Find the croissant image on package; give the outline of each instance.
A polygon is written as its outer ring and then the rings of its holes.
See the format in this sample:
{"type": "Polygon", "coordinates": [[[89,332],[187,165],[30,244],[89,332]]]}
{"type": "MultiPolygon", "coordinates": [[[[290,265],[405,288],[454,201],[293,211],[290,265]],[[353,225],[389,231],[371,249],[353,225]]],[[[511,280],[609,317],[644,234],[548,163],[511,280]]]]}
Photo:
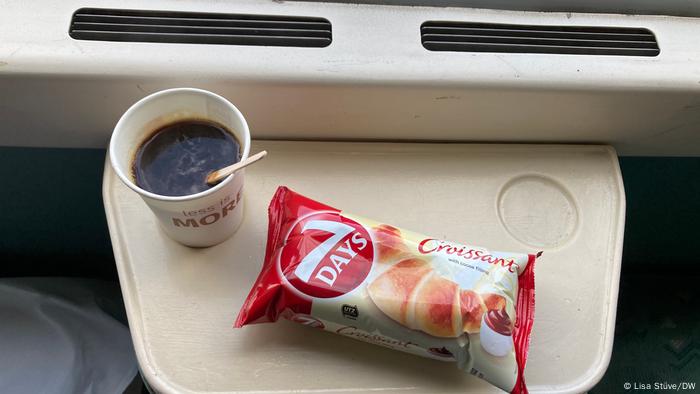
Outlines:
{"type": "Polygon", "coordinates": [[[401,230],[393,226],[385,224],[380,224],[371,228],[372,234],[376,243],[377,257],[377,262],[387,263],[395,261],[403,257],[410,256],[410,252],[406,244],[403,239],[401,230]]]}
{"type": "Polygon", "coordinates": [[[390,268],[367,286],[369,295],[380,310],[397,322],[407,327],[419,330],[438,337],[457,337],[465,333],[475,333],[479,331],[483,314],[488,310],[505,308],[505,299],[499,295],[489,294],[488,298],[491,308],[487,308],[482,296],[472,290],[459,288],[458,284],[438,275],[429,263],[419,258],[404,259],[390,268]]]}

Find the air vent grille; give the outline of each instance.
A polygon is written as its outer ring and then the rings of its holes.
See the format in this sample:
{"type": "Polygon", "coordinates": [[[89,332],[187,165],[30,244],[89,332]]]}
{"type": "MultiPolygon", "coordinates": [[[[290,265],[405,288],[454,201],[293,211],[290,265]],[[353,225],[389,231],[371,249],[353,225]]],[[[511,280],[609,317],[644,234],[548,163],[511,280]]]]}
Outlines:
{"type": "Polygon", "coordinates": [[[422,45],[427,49],[434,51],[483,52],[534,53],[557,54],[651,56],[657,56],[660,52],[655,36],[650,30],[642,28],[558,26],[521,25],[480,23],[436,21],[428,21],[421,26],[422,45]]]}
{"type": "Polygon", "coordinates": [[[69,33],[72,38],[82,40],[141,42],[212,44],[307,47],[327,47],[332,41],[331,23],[327,19],[314,17],[279,16],[209,13],[160,11],[127,10],[84,8],[74,12],[69,33]]]}

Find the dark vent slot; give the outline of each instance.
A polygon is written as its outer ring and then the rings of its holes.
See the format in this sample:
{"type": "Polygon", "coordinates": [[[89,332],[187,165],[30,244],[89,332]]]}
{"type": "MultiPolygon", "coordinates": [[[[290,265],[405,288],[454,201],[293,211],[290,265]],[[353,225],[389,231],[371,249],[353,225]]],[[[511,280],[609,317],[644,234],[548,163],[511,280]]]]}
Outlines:
{"type": "Polygon", "coordinates": [[[311,47],[327,47],[332,41],[331,23],[324,18],[310,17],[254,15],[208,13],[83,8],[74,13],[69,33],[72,38],[83,40],[138,42],[177,43],[276,46],[311,47]]]}
{"type": "Polygon", "coordinates": [[[421,37],[423,46],[427,49],[433,51],[483,52],[532,53],[561,54],[610,55],[637,56],[657,56],[660,52],[655,36],[650,30],[642,28],[554,26],[518,25],[481,23],[428,21],[421,26],[421,37]]]}

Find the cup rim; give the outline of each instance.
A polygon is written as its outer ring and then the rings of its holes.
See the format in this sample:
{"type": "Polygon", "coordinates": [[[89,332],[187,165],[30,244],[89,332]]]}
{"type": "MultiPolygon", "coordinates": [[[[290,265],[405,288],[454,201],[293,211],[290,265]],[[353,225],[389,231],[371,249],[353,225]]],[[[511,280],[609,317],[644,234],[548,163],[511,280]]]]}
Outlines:
{"type": "Polygon", "coordinates": [[[199,94],[219,100],[233,112],[235,113],[243,125],[242,136],[244,146],[240,161],[247,159],[249,155],[251,142],[249,127],[245,118],[235,105],[225,98],[215,93],[203,89],[193,88],[172,88],[156,92],[142,98],[130,106],[127,110],[120,118],[113,130],[110,140],[109,148],[110,164],[117,175],[128,187],[141,195],[155,200],[175,202],[180,202],[193,200],[205,197],[216,192],[225,187],[228,183],[232,182],[236,174],[229,176],[213,187],[204,191],[198,193],[180,196],[167,196],[154,193],[141,188],[115,164],[116,153],[115,142],[120,130],[123,128],[123,124],[128,117],[135,112],[139,110],[142,105],[166,95],[171,95],[186,92],[199,94]]]}

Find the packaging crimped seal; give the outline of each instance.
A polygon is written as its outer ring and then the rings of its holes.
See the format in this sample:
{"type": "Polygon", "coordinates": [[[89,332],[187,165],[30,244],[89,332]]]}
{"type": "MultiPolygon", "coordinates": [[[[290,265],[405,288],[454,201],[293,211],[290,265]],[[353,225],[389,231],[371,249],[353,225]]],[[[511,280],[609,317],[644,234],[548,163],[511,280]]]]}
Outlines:
{"type": "Polygon", "coordinates": [[[236,327],[257,323],[273,322],[282,317],[308,326],[436,360],[455,362],[461,370],[478,376],[509,393],[528,393],[523,377],[534,314],[534,267],[535,255],[492,251],[485,248],[440,240],[347,213],[300,195],[285,187],[279,187],[270,204],[268,236],[263,267],[235,323],[236,327]]]}

